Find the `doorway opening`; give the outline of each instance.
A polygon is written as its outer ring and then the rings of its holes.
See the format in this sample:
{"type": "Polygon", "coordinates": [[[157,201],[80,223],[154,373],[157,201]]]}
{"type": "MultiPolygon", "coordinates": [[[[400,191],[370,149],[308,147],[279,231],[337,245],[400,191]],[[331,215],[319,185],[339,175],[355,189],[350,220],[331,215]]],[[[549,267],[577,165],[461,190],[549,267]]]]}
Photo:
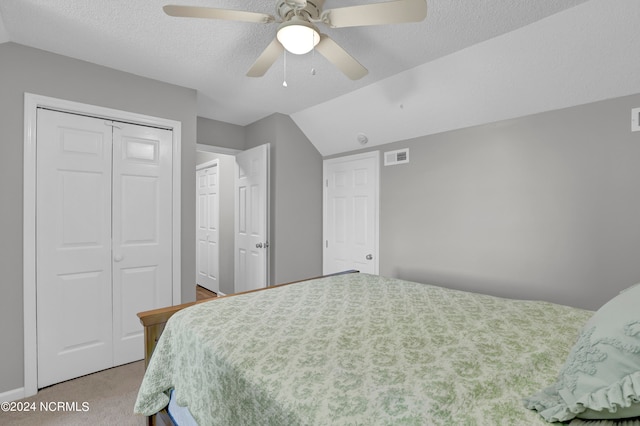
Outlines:
{"type": "Polygon", "coordinates": [[[269,229],[269,143],[243,151],[198,144],[196,161],[197,187],[196,223],[197,229],[197,284],[209,289],[219,295],[224,295],[268,286],[269,245],[268,241],[269,229]],[[200,217],[207,215],[209,217],[200,221],[200,217]],[[208,189],[204,189],[205,183],[208,189]]]}
{"type": "Polygon", "coordinates": [[[198,144],[196,154],[196,183],[197,187],[196,212],[196,246],[196,284],[205,288],[221,296],[234,293],[234,179],[235,155],[241,151],[220,148],[202,144],[198,144]],[[206,183],[208,190],[202,188],[206,183]],[[202,216],[208,216],[205,220],[202,216]]]}

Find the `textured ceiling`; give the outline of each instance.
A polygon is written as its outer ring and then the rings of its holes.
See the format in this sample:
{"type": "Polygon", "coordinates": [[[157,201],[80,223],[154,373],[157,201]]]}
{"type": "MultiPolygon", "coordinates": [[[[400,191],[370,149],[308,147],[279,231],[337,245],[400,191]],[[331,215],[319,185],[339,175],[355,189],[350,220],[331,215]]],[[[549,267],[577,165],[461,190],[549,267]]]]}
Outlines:
{"type": "MultiPolygon", "coordinates": [[[[324,156],[363,148],[358,142],[358,134],[368,135],[368,146],[372,146],[569,107],[611,98],[640,93],[640,55],[634,53],[640,45],[640,0],[593,0],[548,17],[524,27],[418,66],[328,101],[290,115],[324,156]]],[[[625,111],[621,119],[627,121],[630,117],[630,111],[625,111]]]]}
{"type": "MultiPolygon", "coordinates": [[[[356,147],[324,147],[325,143],[344,138],[358,130],[376,133],[374,128],[348,127],[359,124],[344,113],[358,104],[366,113],[368,107],[356,95],[370,91],[386,93],[386,99],[397,107],[404,91],[412,91],[414,98],[424,83],[422,75],[426,72],[430,84],[437,85],[433,78],[443,78],[450,88],[458,86],[449,76],[454,75],[463,83],[470,81],[460,70],[469,64],[447,62],[450,56],[480,48],[486,54],[492,55],[505,47],[517,53],[512,43],[498,42],[493,49],[490,44],[527,29],[533,23],[564,15],[570,27],[571,16],[565,14],[582,8],[583,0],[428,0],[428,15],[424,23],[333,29],[320,25],[321,31],[329,35],[368,69],[370,74],[356,82],[349,80],[318,54],[287,55],[287,88],[283,88],[283,57],[279,59],[263,78],[249,78],[244,75],[253,62],[274,37],[277,25],[168,17],[161,11],[164,4],[193,5],[247,10],[275,14],[275,1],[254,0],[62,0],[0,0],[0,42],[7,40],[197,90],[199,115],[235,124],[245,125],[276,112],[291,115],[321,153],[326,154],[350,150],[356,147]],[[445,64],[454,68],[439,69],[445,64]],[[334,105],[344,109],[336,112],[334,105]],[[318,72],[310,74],[312,66],[318,72]]],[[[324,10],[380,0],[326,0],[324,10]]],[[[591,0],[587,3],[608,4],[610,10],[621,4],[639,4],[638,0],[591,0]]],[[[407,135],[401,132],[396,135],[385,135],[377,140],[389,141],[403,139],[407,135]]],[[[502,68],[511,66],[506,58],[500,58],[502,68]]],[[[372,121],[370,112],[363,120],[372,121]]],[[[369,134],[371,140],[376,140],[376,134],[369,134]]]]}

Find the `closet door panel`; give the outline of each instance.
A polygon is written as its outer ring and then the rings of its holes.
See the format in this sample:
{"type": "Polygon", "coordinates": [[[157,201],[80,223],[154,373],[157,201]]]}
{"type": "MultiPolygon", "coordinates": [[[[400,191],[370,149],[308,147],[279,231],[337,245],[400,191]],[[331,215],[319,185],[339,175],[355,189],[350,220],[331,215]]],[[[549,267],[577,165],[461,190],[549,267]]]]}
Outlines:
{"type": "Polygon", "coordinates": [[[105,125],[103,120],[41,109],[38,110],[36,243],[37,247],[37,303],[38,387],[43,387],[112,366],[111,229],[111,127],[105,125]]]}
{"type": "Polygon", "coordinates": [[[113,144],[113,231],[114,357],[116,365],[143,358],[143,330],[135,313],[142,311],[172,305],[172,277],[171,264],[172,246],[171,219],[172,203],[172,131],[128,124],[115,123],[113,144]]]}

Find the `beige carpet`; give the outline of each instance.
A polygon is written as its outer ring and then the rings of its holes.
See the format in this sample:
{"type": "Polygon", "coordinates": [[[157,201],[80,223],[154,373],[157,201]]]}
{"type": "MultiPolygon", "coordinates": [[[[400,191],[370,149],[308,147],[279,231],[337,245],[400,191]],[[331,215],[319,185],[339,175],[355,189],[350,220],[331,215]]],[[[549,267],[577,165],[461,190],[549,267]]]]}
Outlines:
{"type": "Polygon", "coordinates": [[[141,426],[145,424],[145,417],[133,415],[133,408],[144,371],[144,365],[143,360],[65,382],[40,390],[37,395],[16,402],[20,403],[35,403],[36,412],[8,412],[0,411],[0,425],[22,426],[41,425],[58,425],[62,426],[89,425],[108,425],[141,426]],[[58,402],[71,402],[59,411],[57,410],[58,402]],[[42,409],[42,405],[54,410],[48,412],[42,409]]]}

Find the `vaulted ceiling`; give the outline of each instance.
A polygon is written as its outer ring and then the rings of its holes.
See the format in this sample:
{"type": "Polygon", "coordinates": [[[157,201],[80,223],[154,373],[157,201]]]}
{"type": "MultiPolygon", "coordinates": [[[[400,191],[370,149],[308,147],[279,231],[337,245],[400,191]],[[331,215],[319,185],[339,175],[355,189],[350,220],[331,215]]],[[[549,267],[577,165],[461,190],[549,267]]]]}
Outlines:
{"type": "MultiPolygon", "coordinates": [[[[639,61],[638,57],[640,4],[637,0],[428,0],[427,20],[419,23],[332,29],[320,25],[321,31],[329,35],[369,70],[368,76],[353,82],[317,53],[286,56],[287,88],[283,87],[284,57],[280,57],[263,78],[247,78],[246,71],[274,37],[278,25],[168,17],[161,9],[166,3],[247,10],[275,14],[276,0],[50,0],[1,0],[0,5],[0,42],[10,41],[198,90],[198,115],[243,126],[276,112],[290,115],[323,156],[360,148],[356,136],[363,132],[373,145],[622,95],[640,92],[639,61]]],[[[362,0],[325,0],[325,9],[375,2],[362,0]]]]}

